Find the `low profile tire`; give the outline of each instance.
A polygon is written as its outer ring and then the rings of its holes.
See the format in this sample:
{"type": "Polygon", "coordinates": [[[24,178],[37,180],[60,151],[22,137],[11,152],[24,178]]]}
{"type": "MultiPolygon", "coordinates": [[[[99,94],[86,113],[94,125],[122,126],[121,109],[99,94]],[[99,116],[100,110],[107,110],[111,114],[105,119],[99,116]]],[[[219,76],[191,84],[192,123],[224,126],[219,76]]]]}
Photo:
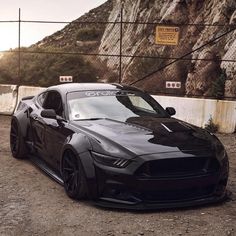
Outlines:
{"type": "Polygon", "coordinates": [[[83,167],[80,160],[75,155],[72,151],[66,151],[63,157],[62,162],[62,176],[64,183],[64,187],[67,194],[70,198],[77,199],[77,200],[81,199],[85,199],[87,195],[86,181],[84,172],[83,167]]]}
{"type": "Polygon", "coordinates": [[[10,138],[10,146],[12,154],[13,157],[17,159],[23,159],[27,157],[28,152],[26,146],[26,145],[22,136],[20,128],[16,119],[12,119],[11,123],[10,138]]]}

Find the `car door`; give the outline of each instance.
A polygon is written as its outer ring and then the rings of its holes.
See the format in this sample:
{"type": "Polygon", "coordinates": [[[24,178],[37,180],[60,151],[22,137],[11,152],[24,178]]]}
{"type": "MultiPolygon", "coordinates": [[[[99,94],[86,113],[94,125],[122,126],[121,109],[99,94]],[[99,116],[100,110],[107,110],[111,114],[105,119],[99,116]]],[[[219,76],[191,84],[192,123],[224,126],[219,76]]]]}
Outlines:
{"type": "MultiPolygon", "coordinates": [[[[47,152],[47,162],[54,168],[58,170],[60,165],[60,157],[62,149],[66,139],[72,132],[68,127],[67,122],[65,121],[61,121],[53,119],[45,119],[45,136],[44,138],[45,148],[47,152]]],[[[42,108],[49,109],[54,109],[57,115],[63,118],[65,118],[64,111],[64,107],[63,102],[61,96],[58,92],[54,91],[53,92],[49,92],[47,99],[44,104],[42,108]]]]}
{"type": "Polygon", "coordinates": [[[46,158],[47,153],[45,147],[45,136],[46,124],[43,117],[41,117],[42,105],[47,96],[47,92],[43,92],[37,97],[35,102],[33,105],[32,110],[29,117],[30,117],[31,131],[32,129],[33,146],[35,151],[38,156],[44,159],[46,158]]]}
{"type": "Polygon", "coordinates": [[[51,122],[46,125],[45,136],[45,140],[48,157],[48,161],[49,163],[54,169],[59,170],[60,168],[60,159],[63,146],[68,136],[73,133],[72,130],[69,129],[67,124],[66,123],[62,121],[58,122],[57,121],[55,122],[51,122]]]}

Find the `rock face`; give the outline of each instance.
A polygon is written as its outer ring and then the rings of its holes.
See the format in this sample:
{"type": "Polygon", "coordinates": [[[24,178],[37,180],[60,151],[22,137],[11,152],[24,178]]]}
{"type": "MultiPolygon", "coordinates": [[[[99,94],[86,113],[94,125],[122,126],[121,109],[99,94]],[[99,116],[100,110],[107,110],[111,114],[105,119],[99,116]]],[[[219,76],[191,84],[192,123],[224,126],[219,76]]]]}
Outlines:
{"type": "MultiPolygon", "coordinates": [[[[234,62],[222,62],[221,65],[221,67],[225,69],[227,75],[227,79],[225,85],[225,96],[228,97],[235,97],[236,95],[236,63],[234,62]]],[[[226,46],[225,44],[225,48],[224,48],[226,52],[222,59],[225,59],[236,60],[236,33],[234,33],[234,40],[231,40],[226,46]]],[[[235,15],[236,17],[236,14],[234,14],[235,15]]]]}
{"type": "MultiPolygon", "coordinates": [[[[222,61],[221,60],[236,60],[236,30],[232,30],[236,28],[236,0],[211,0],[207,1],[201,0],[197,1],[191,0],[145,1],[137,0],[138,1],[124,0],[123,22],[156,22],[169,25],[178,24],[181,34],[178,46],[164,46],[155,44],[155,29],[156,25],[144,24],[123,24],[123,36],[122,55],[134,55],[157,56],[157,59],[149,58],[139,58],[125,57],[123,60],[123,82],[129,84],[140,78],[147,77],[136,85],[154,93],[169,93],[182,94],[201,96],[211,96],[215,97],[219,96],[236,97],[236,62],[222,61]],[[178,90],[168,89],[164,88],[166,81],[182,81],[182,88],[178,90]],[[180,60],[163,69],[162,67],[174,60],[162,59],[165,58],[177,58],[187,54],[184,60],[180,60]],[[212,41],[218,36],[218,40],[212,41]],[[231,30],[231,33],[225,33],[231,30]],[[226,36],[219,37],[224,34],[226,36]],[[156,71],[156,73],[150,73],[156,71]]],[[[118,54],[120,49],[119,32],[120,29],[118,25],[111,24],[106,27],[99,49],[99,53],[118,54]]],[[[113,8],[109,17],[109,21],[120,21],[120,1],[113,0],[113,8]]],[[[107,66],[111,69],[116,70],[119,65],[112,59],[106,59],[107,66]]]]}
{"type": "MultiPolygon", "coordinates": [[[[86,29],[94,29],[98,30],[94,33],[99,33],[93,42],[94,43],[100,40],[100,34],[104,34],[105,24],[95,24],[97,23],[92,24],[90,23],[86,24],[86,22],[98,22],[107,21],[113,5],[112,0],[109,0],[97,8],[93,9],[76,20],[67,25],[62,29],[51,35],[45,38],[31,47],[35,47],[44,48],[51,47],[60,49],[61,48],[67,48],[75,50],[80,49],[85,45],[85,49],[90,47],[86,44],[91,44],[91,42],[87,43],[85,39],[80,40],[79,33],[86,33],[86,29]],[[83,29],[83,32],[80,31],[83,29]]],[[[95,46],[98,47],[98,45],[95,46]]]]}

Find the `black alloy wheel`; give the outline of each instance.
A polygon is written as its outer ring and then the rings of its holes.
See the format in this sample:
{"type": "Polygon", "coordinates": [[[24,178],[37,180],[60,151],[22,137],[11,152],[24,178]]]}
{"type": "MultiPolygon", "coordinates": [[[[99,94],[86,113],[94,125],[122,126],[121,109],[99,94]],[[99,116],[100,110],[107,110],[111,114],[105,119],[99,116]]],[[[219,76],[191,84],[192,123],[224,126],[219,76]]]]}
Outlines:
{"type": "Polygon", "coordinates": [[[13,157],[18,159],[22,159],[26,157],[27,155],[27,150],[20,131],[17,121],[14,119],[13,118],[11,123],[10,138],[10,146],[13,157]]]}
{"type": "Polygon", "coordinates": [[[75,155],[72,151],[68,150],[69,151],[66,151],[63,157],[62,164],[62,175],[64,183],[64,187],[66,192],[68,196],[74,199],[84,199],[86,196],[86,182],[82,165],[79,159],[75,155]]]}

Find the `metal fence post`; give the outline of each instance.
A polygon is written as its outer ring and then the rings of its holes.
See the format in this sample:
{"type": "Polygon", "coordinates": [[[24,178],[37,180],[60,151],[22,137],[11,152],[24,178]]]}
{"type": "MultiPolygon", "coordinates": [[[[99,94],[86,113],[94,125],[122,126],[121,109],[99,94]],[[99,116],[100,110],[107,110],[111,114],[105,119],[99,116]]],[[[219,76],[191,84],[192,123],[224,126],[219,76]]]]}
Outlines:
{"type": "Polygon", "coordinates": [[[123,8],[124,4],[123,0],[121,0],[121,5],[120,20],[120,51],[119,60],[120,58],[119,63],[119,83],[123,82],[122,81],[122,53],[123,37],[123,8]]]}
{"type": "Polygon", "coordinates": [[[22,84],[21,83],[21,10],[19,7],[19,15],[18,28],[19,26],[18,31],[18,85],[22,84]]]}

